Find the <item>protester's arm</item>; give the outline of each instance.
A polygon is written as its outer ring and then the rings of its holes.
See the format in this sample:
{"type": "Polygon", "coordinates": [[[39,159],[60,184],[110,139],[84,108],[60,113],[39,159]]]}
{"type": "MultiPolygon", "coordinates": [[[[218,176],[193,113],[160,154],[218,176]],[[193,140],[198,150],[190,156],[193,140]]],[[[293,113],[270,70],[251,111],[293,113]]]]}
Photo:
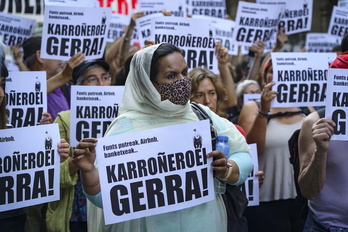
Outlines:
{"type": "Polygon", "coordinates": [[[129,25],[125,28],[123,36],[120,38],[116,39],[107,51],[106,50],[105,57],[105,61],[109,64],[110,68],[110,73],[114,79],[113,82],[114,84],[116,81],[115,79],[117,74],[122,68],[125,60],[126,59],[130,49],[131,45],[131,41],[133,33],[134,28],[136,24],[136,20],[141,17],[145,15],[145,13],[143,12],[138,12],[133,14],[132,14],[129,25]]]}
{"type": "Polygon", "coordinates": [[[277,93],[271,89],[274,83],[269,83],[265,85],[261,95],[261,105],[259,110],[257,104],[253,101],[249,102],[243,106],[239,118],[238,123],[245,131],[247,136],[246,136],[248,144],[255,143],[257,144],[258,155],[262,154],[265,148],[265,140],[267,124],[268,120],[267,116],[270,110],[271,105],[271,101],[275,98],[277,93]],[[260,110],[260,114],[258,113],[260,110]]]}
{"type": "Polygon", "coordinates": [[[20,71],[29,71],[29,70],[24,63],[22,58],[22,54],[18,45],[15,45],[11,46],[11,51],[12,49],[13,56],[15,63],[19,68],[20,71]]]}
{"type": "Polygon", "coordinates": [[[318,113],[314,112],[307,117],[302,125],[298,141],[299,141],[299,148],[300,170],[299,180],[298,180],[303,196],[310,200],[314,200],[324,186],[326,173],[327,150],[328,150],[330,139],[333,134],[335,124],[332,120],[324,118],[320,119],[318,113]]]}
{"type": "Polygon", "coordinates": [[[96,159],[95,147],[98,140],[93,138],[85,138],[80,141],[77,145],[74,151],[74,157],[73,161],[76,166],[81,170],[80,174],[83,187],[85,192],[89,195],[93,196],[97,194],[101,191],[98,171],[94,164],[96,159]]]}
{"type": "Polygon", "coordinates": [[[220,41],[216,41],[215,44],[216,48],[215,50],[216,56],[218,60],[218,67],[220,74],[221,79],[224,86],[226,90],[227,97],[227,101],[223,101],[223,108],[226,109],[237,105],[237,100],[234,82],[233,78],[228,66],[228,57],[229,57],[228,53],[228,49],[222,46],[220,41]]]}
{"type": "Polygon", "coordinates": [[[264,42],[260,40],[253,45],[249,48],[250,51],[254,53],[254,58],[253,63],[248,74],[248,75],[247,79],[251,80],[255,80],[258,81],[259,75],[258,75],[260,70],[262,57],[264,50],[264,42]]]}
{"type": "Polygon", "coordinates": [[[277,35],[277,39],[275,47],[272,50],[272,52],[278,52],[282,49],[284,45],[288,40],[288,36],[285,32],[285,29],[283,28],[279,30],[277,35]]]}
{"type": "Polygon", "coordinates": [[[63,85],[68,82],[72,79],[72,73],[74,68],[85,60],[85,56],[81,51],[70,58],[69,60],[66,64],[63,70],[63,71],[52,77],[47,80],[47,94],[48,94],[52,93],[55,89],[59,88],[63,85]]]}

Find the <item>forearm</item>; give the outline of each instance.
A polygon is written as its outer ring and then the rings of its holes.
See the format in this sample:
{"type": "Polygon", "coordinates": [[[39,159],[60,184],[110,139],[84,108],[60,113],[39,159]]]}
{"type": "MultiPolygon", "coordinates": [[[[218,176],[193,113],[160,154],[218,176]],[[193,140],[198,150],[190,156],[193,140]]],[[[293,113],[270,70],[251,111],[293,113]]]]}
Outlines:
{"type": "Polygon", "coordinates": [[[59,88],[71,80],[71,78],[70,76],[66,76],[61,73],[63,72],[61,72],[56,75],[52,77],[47,80],[47,94],[49,94],[53,92],[55,90],[59,88]]]}
{"type": "Polygon", "coordinates": [[[253,63],[247,78],[249,80],[254,80],[258,81],[259,76],[259,72],[261,65],[261,56],[256,56],[254,59],[253,63]]]}
{"type": "Polygon", "coordinates": [[[261,117],[257,115],[252,125],[252,126],[248,132],[246,132],[246,137],[248,144],[256,143],[257,145],[258,155],[262,154],[265,148],[265,141],[267,126],[267,118],[261,117]]]}
{"type": "Polygon", "coordinates": [[[230,177],[227,182],[227,183],[237,185],[243,184],[251,172],[253,168],[253,165],[251,157],[249,153],[245,152],[239,152],[230,156],[229,159],[233,166],[232,173],[230,177]]]}
{"type": "Polygon", "coordinates": [[[313,153],[312,158],[308,166],[303,169],[300,174],[299,179],[298,181],[301,189],[302,194],[308,199],[312,200],[315,199],[322,189],[324,185],[325,181],[326,171],[327,151],[321,151],[316,149],[313,153]]]}
{"type": "Polygon", "coordinates": [[[224,85],[226,89],[227,98],[226,108],[229,108],[237,105],[237,101],[235,87],[234,81],[231,73],[228,67],[228,63],[224,64],[220,64],[219,63],[218,68],[220,72],[220,76],[224,85]]]}
{"type": "Polygon", "coordinates": [[[80,175],[82,183],[84,190],[87,194],[92,195],[92,196],[97,194],[101,191],[100,186],[99,175],[98,171],[96,167],[95,166],[92,170],[88,171],[81,171],[80,175]]]}

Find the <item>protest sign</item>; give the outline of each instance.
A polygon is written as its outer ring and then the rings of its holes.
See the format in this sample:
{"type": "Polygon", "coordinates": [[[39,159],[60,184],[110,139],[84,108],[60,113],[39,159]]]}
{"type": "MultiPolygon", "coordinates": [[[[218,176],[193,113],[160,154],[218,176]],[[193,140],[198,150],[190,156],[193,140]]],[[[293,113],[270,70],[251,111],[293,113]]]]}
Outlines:
{"type": "Polygon", "coordinates": [[[257,148],[256,144],[249,144],[249,145],[251,152],[250,152],[253,164],[253,169],[251,173],[249,175],[244,183],[240,186],[242,192],[243,191],[244,192],[249,202],[248,201],[248,206],[255,206],[259,205],[259,180],[257,176],[254,175],[259,171],[258,166],[258,161],[257,148]]]}
{"type": "Polygon", "coordinates": [[[96,148],[97,159],[102,193],[104,215],[106,224],[116,223],[153,215],[175,211],[195,206],[213,200],[215,196],[213,182],[213,171],[211,165],[212,159],[207,159],[206,155],[212,150],[211,143],[210,125],[208,120],[194,122],[112,136],[99,139],[96,148]]]}
{"type": "Polygon", "coordinates": [[[282,14],[278,27],[279,29],[284,28],[286,34],[290,35],[311,30],[312,19],[313,9],[313,0],[308,0],[304,1],[302,0],[293,0],[289,1],[281,0],[258,0],[257,3],[271,5],[279,5],[286,6],[282,14]]]}
{"type": "Polygon", "coordinates": [[[44,2],[44,0],[37,0],[33,1],[23,0],[10,1],[6,0],[1,0],[0,3],[0,12],[6,13],[35,20],[37,22],[43,22],[44,2]]]}
{"type": "Polygon", "coordinates": [[[327,77],[327,70],[330,64],[336,57],[336,53],[300,53],[274,52],[276,53],[271,53],[273,69],[273,81],[275,84],[272,88],[272,90],[277,92],[277,96],[272,102],[272,107],[294,107],[317,106],[325,105],[325,96],[327,77]]]}
{"type": "Polygon", "coordinates": [[[184,57],[190,70],[196,67],[205,67],[218,74],[217,61],[214,53],[215,53],[214,29],[209,20],[175,17],[163,17],[161,18],[155,18],[151,21],[152,25],[152,40],[157,44],[163,42],[167,42],[176,45],[184,51],[184,57]]]}
{"type": "Polygon", "coordinates": [[[341,44],[341,39],[335,36],[330,35],[326,33],[307,33],[306,36],[306,41],[305,45],[306,49],[306,52],[331,52],[333,48],[333,47],[337,46],[341,44]]]}
{"type": "Polygon", "coordinates": [[[22,46],[24,40],[32,36],[33,31],[35,23],[35,20],[30,19],[0,12],[0,34],[2,38],[2,42],[9,47],[15,45],[22,46]]]}
{"type": "Polygon", "coordinates": [[[0,130],[0,212],[16,209],[38,204],[59,200],[60,176],[60,159],[57,147],[60,141],[58,124],[43,125],[31,127],[0,130]]]}
{"type": "Polygon", "coordinates": [[[338,8],[339,7],[343,7],[347,8],[348,6],[348,0],[338,0],[337,3],[338,8]]]}
{"type": "Polygon", "coordinates": [[[348,9],[344,8],[339,8],[341,7],[334,6],[332,12],[330,22],[328,29],[328,34],[342,38],[348,31],[348,9]]]}
{"type": "Polygon", "coordinates": [[[250,101],[252,101],[260,99],[261,95],[260,93],[256,93],[252,94],[243,94],[243,104],[245,104],[249,102],[250,101]]]}
{"type": "Polygon", "coordinates": [[[162,10],[171,11],[173,16],[180,17],[186,17],[186,0],[167,1],[159,0],[138,0],[137,7],[137,11],[141,11],[145,13],[147,15],[155,13],[159,13],[162,10]]]}
{"type": "Polygon", "coordinates": [[[215,31],[215,39],[220,41],[222,45],[228,49],[228,54],[233,55],[238,55],[238,46],[233,44],[232,41],[232,36],[235,24],[235,22],[231,20],[217,18],[199,15],[193,15],[192,18],[197,19],[201,18],[202,19],[210,20],[211,24],[213,27],[215,31]]]}
{"type": "Polygon", "coordinates": [[[348,75],[348,69],[328,69],[328,74],[327,89],[326,94],[327,96],[325,114],[325,118],[331,118],[336,124],[334,129],[334,133],[331,137],[331,140],[335,140],[348,141],[348,134],[347,132],[348,128],[347,124],[348,120],[348,75]]]}
{"type": "Polygon", "coordinates": [[[283,6],[279,5],[267,5],[247,2],[239,1],[238,6],[236,18],[236,23],[233,35],[233,40],[235,44],[242,45],[251,46],[255,42],[259,40],[266,42],[270,40],[273,34],[277,32],[278,25],[281,13],[283,6]]]}
{"type": "Polygon", "coordinates": [[[124,28],[130,24],[131,16],[127,15],[116,14],[112,14],[111,17],[110,24],[107,36],[107,42],[113,42],[117,39],[122,37],[124,33],[124,28]]]}
{"type": "Polygon", "coordinates": [[[75,54],[81,51],[85,54],[86,59],[95,59],[102,58],[106,43],[106,36],[108,32],[110,17],[111,19],[111,8],[97,8],[75,7],[47,6],[45,8],[45,20],[43,26],[41,49],[41,58],[64,60],[68,60],[75,54]]]}
{"type": "Polygon", "coordinates": [[[75,147],[80,140],[84,138],[98,138],[102,137],[113,120],[117,117],[119,108],[121,104],[124,90],[124,86],[72,86],[71,91],[70,134],[70,146],[75,147]]]}
{"type": "Polygon", "coordinates": [[[149,39],[151,39],[151,32],[152,26],[151,22],[153,18],[160,17],[160,18],[167,17],[169,16],[165,16],[161,13],[154,13],[152,14],[146,15],[140,18],[136,19],[137,30],[136,31],[137,35],[136,37],[138,41],[141,48],[145,46],[145,41],[149,39]]]}
{"type": "Polygon", "coordinates": [[[189,6],[188,4],[190,15],[203,15],[212,17],[221,18],[225,19],[227,14],[225,0],[189,0],[189,6]]]}
{"type": "Polygon", "coordinates": [[[25,72],[23,71],[21,72],[9,72],[9,75],[6,79],[6,88],[5,92],[6,98],[6,107],[8,114],[8,119],[10,124],[15,128],[39,125],[42,118],[42,113],[47,111],[47,96],[46,71],[29,71],[25,72]]]}

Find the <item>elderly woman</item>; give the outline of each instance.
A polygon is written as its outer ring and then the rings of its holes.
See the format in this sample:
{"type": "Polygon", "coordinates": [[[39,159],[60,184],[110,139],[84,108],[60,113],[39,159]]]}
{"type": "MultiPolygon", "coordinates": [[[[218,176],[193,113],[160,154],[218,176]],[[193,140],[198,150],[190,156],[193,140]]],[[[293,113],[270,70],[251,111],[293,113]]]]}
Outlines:
{"type": "MultiPolygon", "coordinates": [[[[191,81],[187,76],[187,66],[180,49],[171,44],[163,43],[158,45],[151,46],[137,52],[132,59],[130,71],[127,79],[123,101],[119,115],[110,126],[105,136],[109,136],[142,130],[198,121],[197,116],[193,112],[189,103],[191,81]]],[[[220,194],[215,194],[215,199],[207,203],[174,212],[160,214],[154,216],[141,218],[106,226],[101,222],[101,231],[127,231],[132,232],[155,231],[227,231],[227,219],[225,207],[220,194]]],[[[232,173],[226,181],[230,184],[239,184],[245,181],[252,168],[252,164],[248,147],[243,137],[231,123],[221,118],[205,107],[205,109],[212,119],[219,134],[228,136],[231,148],[228,161],[221,151],[214,151],[208,154],[208,158],[214,157],[212,164],[216,177],[224,179],[228,172],[227,161],[233,166],[232,173]]],[[[97,206],[102,207],[101,198],[101,190],[98,170],[94,164],[96,158],[95,149],[97,139],[84,139],[76,146],[74,162],[81,170],[81,175],[87,197],[97,206]]]]}

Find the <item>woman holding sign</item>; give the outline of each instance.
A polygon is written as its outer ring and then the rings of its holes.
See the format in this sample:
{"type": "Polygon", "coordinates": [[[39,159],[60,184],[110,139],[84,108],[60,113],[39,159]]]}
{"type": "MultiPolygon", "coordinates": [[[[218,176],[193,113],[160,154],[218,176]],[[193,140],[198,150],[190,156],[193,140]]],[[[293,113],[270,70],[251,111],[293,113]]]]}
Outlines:
{"type": "MultiPolygon", "coordinates": [[[[106,132],[106,136],[109,136],[142,130],[198,121],[197,117],[192,110],[189,102],[191,82],[187,75],[187,66],[180,49],[170,44],[163,43],[158,45],[151,46],[137,52],[132,59],[130,70],[125,87],[125,93],[119,115],[106,132]]],[[[214,231],[218,232],[227,230],[227,219],[225,207],[220,194],[215,194],[215,200],[181,210],[132,220],[105,226],[102,219],[100,226],[103,231],[127,231],[132,232],[155,231],[214,231]]],[[[249,149],[243,137],[230,122],[218,116],[205,107],[205,109],[212,119],[219,135],[228,136],[231,148],[228,160],[221,151],[214,151],[208,154],[208,158],[214,158],[212,164],[216,177],[223,179],[230,184],[238,184],[243,183],[252,169],[252,163],[249,153],[249,149]]],[[[89,199],[96,205],[100,207],[111,202],[101,202],[101,190],[98,170],[94,164],[96,158],[95,149],[97,139],[84,139],[76,146],[74,162],[81,170],[82,182],[89,199]]]]}
{"type": "MultiPolygon", "coordinates": [[[[300,217],[300,208],[295,199],[297,194],[293,174],[293,168],[289,160],[290,155],[288,145],[288,141],[294,131],[300,128],[307,114],[302,109],[295,107],[271,108],[271,102],[276,96],[277,92],[272,90],[273,82],[273,73],[272,60],[269,58],[265,63],[262,75],[264,86],[261,96],[261,101],[260,105],[255,101],[248,102],[243,106],[238,123],[246,131],[248,143],[257,143],[258,154],[259,158],[259,169],[264,170],[265,176],[264,182],[260,189],[260,205],[255,207],[249,207],[246,211],[246,215],[248,222],[250,232],[259,231],[289,232],[302,231],[304,222],[300,217]]],[[[315,110],[306,108],[307,112],[315,110]]]]}

